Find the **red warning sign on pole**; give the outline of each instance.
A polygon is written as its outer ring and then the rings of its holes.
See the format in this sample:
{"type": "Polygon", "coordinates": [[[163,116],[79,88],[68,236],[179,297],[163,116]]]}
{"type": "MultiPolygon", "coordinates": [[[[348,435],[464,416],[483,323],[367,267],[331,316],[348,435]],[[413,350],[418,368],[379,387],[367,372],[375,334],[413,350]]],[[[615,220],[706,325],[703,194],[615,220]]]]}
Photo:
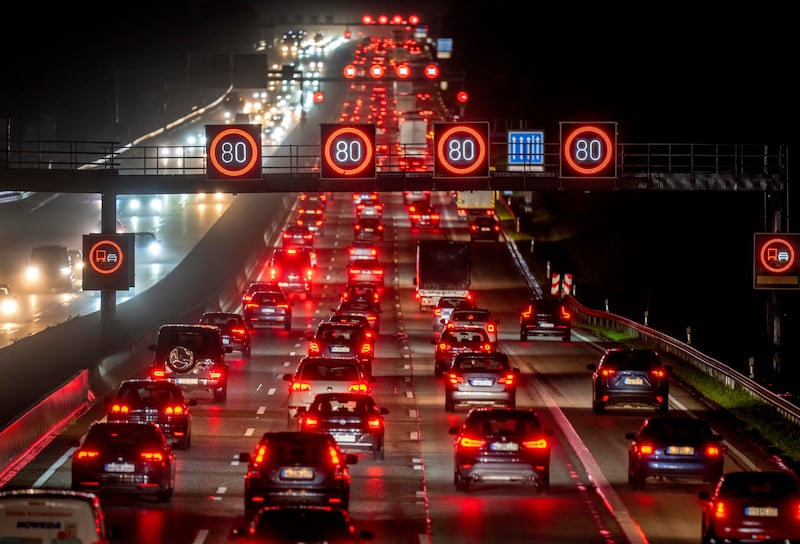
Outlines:
{"type": "Polygon", "coordinates": [[[551,279],[551,295],[558,295],[560,290],[560,285],[561,281],[560,274],[552,274],[551,279]]]}
{"type": "Polygon", "coordinates": [[[561,294],[562,296],[566,296],[572,294],[573,279],[573,275],[569,273],[565,273],[563,278],[561,294]]]}

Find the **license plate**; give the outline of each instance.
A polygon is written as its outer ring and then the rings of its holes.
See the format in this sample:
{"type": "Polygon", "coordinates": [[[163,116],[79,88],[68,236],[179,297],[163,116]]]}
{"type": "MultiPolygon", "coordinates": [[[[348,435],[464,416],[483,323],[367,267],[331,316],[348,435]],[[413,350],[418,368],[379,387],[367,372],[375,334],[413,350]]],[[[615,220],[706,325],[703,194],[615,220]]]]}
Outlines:
{"type": "Polygon", "coordinates": [[[745,515],[752,517],[778,517],[779,512],[777,507],[761,506],[749,506],[745,508],[745,515]]]}
{"type": "Polygon", "coordinates": [[[643,385],[643,382],[644,383],[642,378],[631,378],[629,377],[624,379],[624,384],[629,385],[643,385]]]}
{"type": "Polygon", "coordinates": [[[282,479],[301,480],[306,480],[313,479],[314,475],[313,469],[308,467],[286,467],[282,468],[280,474],[282,479]]]}
{"type": "Polygon", "coordinates": [[[132,473],[136,470],[134,464],[128,463],[109,463],[105,465],[105,471],[115,473],[132,473]]]}
{"type": "Polygon", "coordinates": [[[349,353],[351,349],[347,346],[331,346],[331,347],[330,351],[334,353],[349,353]]]}
{"type": "Polygon", "coordinates": [[[230,344],[230,338],[225,336],[224,335],[222,339],[223,345],[227,345],[230,344]]]}
{"type": "Polygon", "coordinates": [[[668,446],[666,449],[667,454],[674,455],[694,455],[695,452],[693,447],[689,446],[668,446]]]}
{"type": "Polygon", "coordinates": [[[488,232],[492,230],[488,227],[481,227],[481,232],[488,232]]]}
{"type": "Polygon", "coordinates": [[[470,385],[475,386],[482,386],[484,387],[493,385],[493,380],[489,379],[481,378],[477,378],[479,379],[474,379],[470,380],[470,385]]]}
{"type": "Polygon", "coordinates": [[[356,438],[354,434],[333,434],[334,439],[338,442],[346,443],[350,443],[355,442],[356,438]]]}
{"type": "Polygon", "coordinates": [[[515,442],[494,442],[490,444],[490,449],[493,451],[518,451],[519,445],[515,442]]]}
{"type": "Polygon", "coordinates": [[[540,327],[543,328],[554,328],[554,324],[552,323],[540,323],[540,327]]]}
{"type": "Polygon", "coordinates": [[[176,383],[180,385],[196,385],[199,383],[197,378],[176,378],[176,383]]]}
{"type": "Polygon", "coordinates": [[[262,308],[262,313],[267,314],[271,314],[275,312],[275,309],[273,308],[262,308]]]}

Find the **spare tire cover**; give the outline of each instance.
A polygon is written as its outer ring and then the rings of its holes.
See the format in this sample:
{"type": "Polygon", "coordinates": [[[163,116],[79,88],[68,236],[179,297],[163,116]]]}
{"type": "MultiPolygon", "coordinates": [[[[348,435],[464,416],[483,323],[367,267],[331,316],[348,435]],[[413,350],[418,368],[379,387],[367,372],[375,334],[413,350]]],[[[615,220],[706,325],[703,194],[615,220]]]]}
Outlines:
{"type": "Polygon", "coordinates": [[[176,372],[186,372],[192,369],[195,363],[195,356],[192,350],[183,346],[176,346],[170,350],[167,360],[168,366],[176,372]]]}

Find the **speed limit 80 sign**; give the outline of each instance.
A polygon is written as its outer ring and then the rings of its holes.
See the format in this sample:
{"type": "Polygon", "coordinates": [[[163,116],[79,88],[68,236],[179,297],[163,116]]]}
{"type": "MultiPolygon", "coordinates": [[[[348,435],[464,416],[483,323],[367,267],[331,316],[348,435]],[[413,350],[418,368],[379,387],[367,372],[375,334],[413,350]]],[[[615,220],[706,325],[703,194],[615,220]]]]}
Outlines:
{"type": "Polygon", "coordinates": [[[560,148],[561,162],[560,176],[567,178],[616,178],[617,134],[617,122],[578,123],[574,122],[560,122],[561,135],[560,148]]]}
{"type": "Polygon", "coordinates": [[[376,128],[374,124],[321,124],[321,156],[320,175],[321,179],[373,179],[377,176],[375,145],[376,128]]]}
{"type": "Polygon", "coordinates": [[[469,122],[457,123],[434,123],[434,177],[452,178],[465,177],[489,177],[489,122],[469,122]]]}
{"type": "Polygon", "coordinates": [[[238,125],[206,125],[206,144],[207,162],[206,171],[207,179],[212,180],[237,179],[245,180],[262,179],[261,126],[253,124],[240,124],[238,125]]]}

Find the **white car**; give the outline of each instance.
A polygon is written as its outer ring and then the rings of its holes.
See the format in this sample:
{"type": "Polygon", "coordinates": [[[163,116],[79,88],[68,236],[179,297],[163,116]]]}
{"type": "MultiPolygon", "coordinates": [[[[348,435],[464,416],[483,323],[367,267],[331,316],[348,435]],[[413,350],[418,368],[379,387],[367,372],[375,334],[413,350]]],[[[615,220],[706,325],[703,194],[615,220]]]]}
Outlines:
{"type": "Polygon", "coordinates": [[[484,330],[487,334],[491,343],[496,345],[498,338],[498,328],[499,322],[494,318],[488,309],[473,308],[469,309],[454,309],[451,313],[449,318],[444,325],[445,328],[478,328],[484,330]]]}

